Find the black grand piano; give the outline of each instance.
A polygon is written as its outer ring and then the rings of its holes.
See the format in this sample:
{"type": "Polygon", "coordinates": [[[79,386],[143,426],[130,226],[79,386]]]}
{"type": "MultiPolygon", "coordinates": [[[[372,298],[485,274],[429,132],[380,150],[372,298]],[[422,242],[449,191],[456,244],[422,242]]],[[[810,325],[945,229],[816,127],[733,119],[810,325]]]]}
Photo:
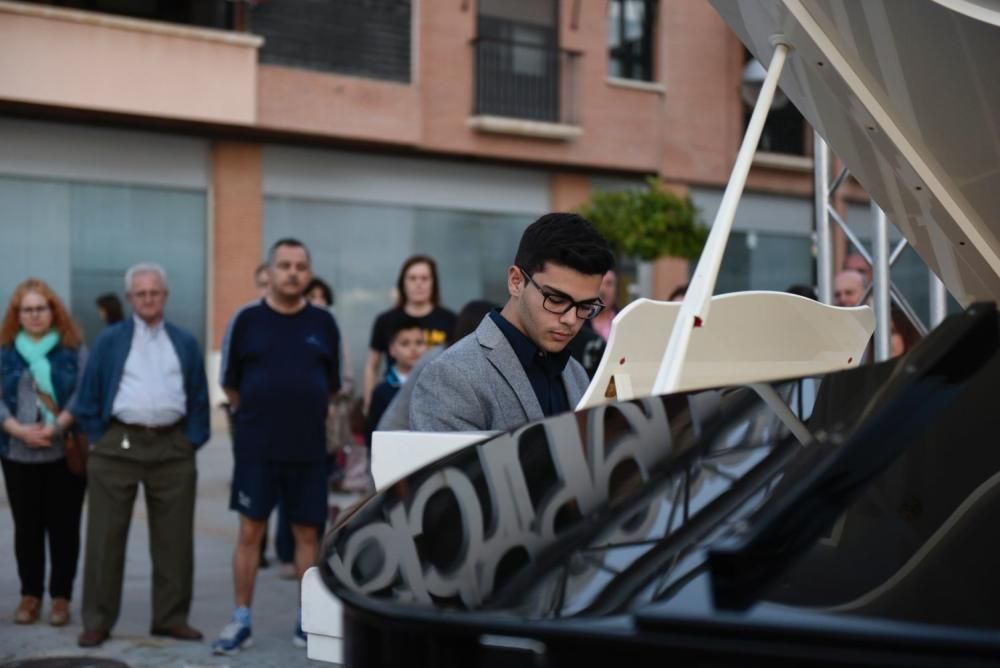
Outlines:
{"type": "Polygon", "coordinates": [[[720,13],[763,63],[780,35],[791,48],[780,86],[837,152],[965,309],[951,316],[902,358],[826,374],[689,390],[613,402],[554,417],[481,441],[422,468],[369,497],[325,537],[320,566],[323,583],[343,603],[344,659],[347,666],[457,666],[698,665],[860,665],[931,666],[1000,665],[1000,406],[1000,320],[995,304],[1000,292],[1000,75],[1000,7],[989,1],[712,0],[720,13]]]}

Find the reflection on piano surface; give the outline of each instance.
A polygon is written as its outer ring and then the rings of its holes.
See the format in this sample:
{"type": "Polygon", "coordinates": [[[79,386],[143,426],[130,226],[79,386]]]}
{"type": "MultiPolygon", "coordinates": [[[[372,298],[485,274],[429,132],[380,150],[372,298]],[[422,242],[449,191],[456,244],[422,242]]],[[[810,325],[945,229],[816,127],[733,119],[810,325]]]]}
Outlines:
{"type": "MultiPolygon", "coordinates": [[[[1000,451],[980,445],[1000,424],[996,411],[982,410],[983,389],[1000,381],[998,317],[993,307],[980,305],[950,320],[904,359],[818,377],[785,381],[771,386],[789,412],[776,412],[763,387],[747,386],[622,402],[544,420],[459,451],[381,491],[327,537],[321,569],[326,584],[346,605],[349,665],[417,665],[474,665],[515,650],[481,642],[483,634],[531,638],[552,662],[602,654],[622,644],[654,661],[654,649],[696,621],[706,628],[742,625],[759,633],[756,651],[767,653],[776,628],[782,632],[781,654],[810,662],[854,655],[872,662],[884,648],[866,648],[872,627],[894,642],[898,657],[967,658],[1000,649],[996,540],[985,538],[996,510],[992,484],[1000,475],[1000,451]],[[939,484],[923,484],[949,469],[962,472],[939,484]],[[564,633],[575,637],[568,647],[555,648],[564,633]],[[822,657],[834,640],[843,653],[822,657]],[[979,633],[951,624],[993,630],[979,633]]],[[[724,658],[753,641],[701,643],[695,632],[678,648],[724,658]]]]}

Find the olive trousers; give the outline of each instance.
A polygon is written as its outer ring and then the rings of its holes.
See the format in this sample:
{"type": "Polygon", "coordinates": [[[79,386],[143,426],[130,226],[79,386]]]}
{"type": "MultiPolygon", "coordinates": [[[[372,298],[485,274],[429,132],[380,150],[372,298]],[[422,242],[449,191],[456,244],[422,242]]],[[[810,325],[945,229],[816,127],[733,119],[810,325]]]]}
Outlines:
{"type": "Polygon", "coordinates": [[[187,622],[191,604],[194,572],[193,527],[197,478],[194,448],[179,427],[155,430],[112,422],[107,432],[92,447],[88,463],[88,505],[82,609],[84,629],[110,632],[119,617],[128,536],[133,507],[139,486],[143,487],[149,527],[149,550],[152,563],[152,629],[167,629],[187,622]]]}

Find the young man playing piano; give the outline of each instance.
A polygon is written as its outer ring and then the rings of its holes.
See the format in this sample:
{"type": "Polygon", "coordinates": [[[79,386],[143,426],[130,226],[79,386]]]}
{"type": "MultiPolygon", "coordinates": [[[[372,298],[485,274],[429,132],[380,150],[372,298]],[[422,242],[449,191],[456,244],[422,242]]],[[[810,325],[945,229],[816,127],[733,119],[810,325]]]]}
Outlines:
{"type": "Polygon", "coordinates": [[[422,372],[414,389],[410,413],[411,428],[420,431],[488,431],[512,429],[529,421],[573,409],[587,388],[588,378],[582,366],[570,357],[567,347],[586,322],[605,308],[599,297],[602,278],[615,262],[606,241],[587,220],[573,213],[551,213],[541,217],[524,231],[514,262],[507,270],[508,301],[503,308],[488,313],[474,333],[453,345],[422,372]]]}

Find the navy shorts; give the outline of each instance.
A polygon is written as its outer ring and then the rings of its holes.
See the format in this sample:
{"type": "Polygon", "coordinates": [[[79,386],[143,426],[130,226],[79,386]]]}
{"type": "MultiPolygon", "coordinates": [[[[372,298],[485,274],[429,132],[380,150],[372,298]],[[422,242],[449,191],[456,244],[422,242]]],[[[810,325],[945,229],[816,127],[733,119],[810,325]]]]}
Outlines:
{"type": "Polygon", "coordinates": [[[300,525],[323,526],[327,519],[327,468],[325,462],[299,462],[267,461],[257,457],[242,457],[236,454],[230,500],[230,509],[256,520],[266,520],[280,498],[283,503],[290,523],[300,525]]]}

